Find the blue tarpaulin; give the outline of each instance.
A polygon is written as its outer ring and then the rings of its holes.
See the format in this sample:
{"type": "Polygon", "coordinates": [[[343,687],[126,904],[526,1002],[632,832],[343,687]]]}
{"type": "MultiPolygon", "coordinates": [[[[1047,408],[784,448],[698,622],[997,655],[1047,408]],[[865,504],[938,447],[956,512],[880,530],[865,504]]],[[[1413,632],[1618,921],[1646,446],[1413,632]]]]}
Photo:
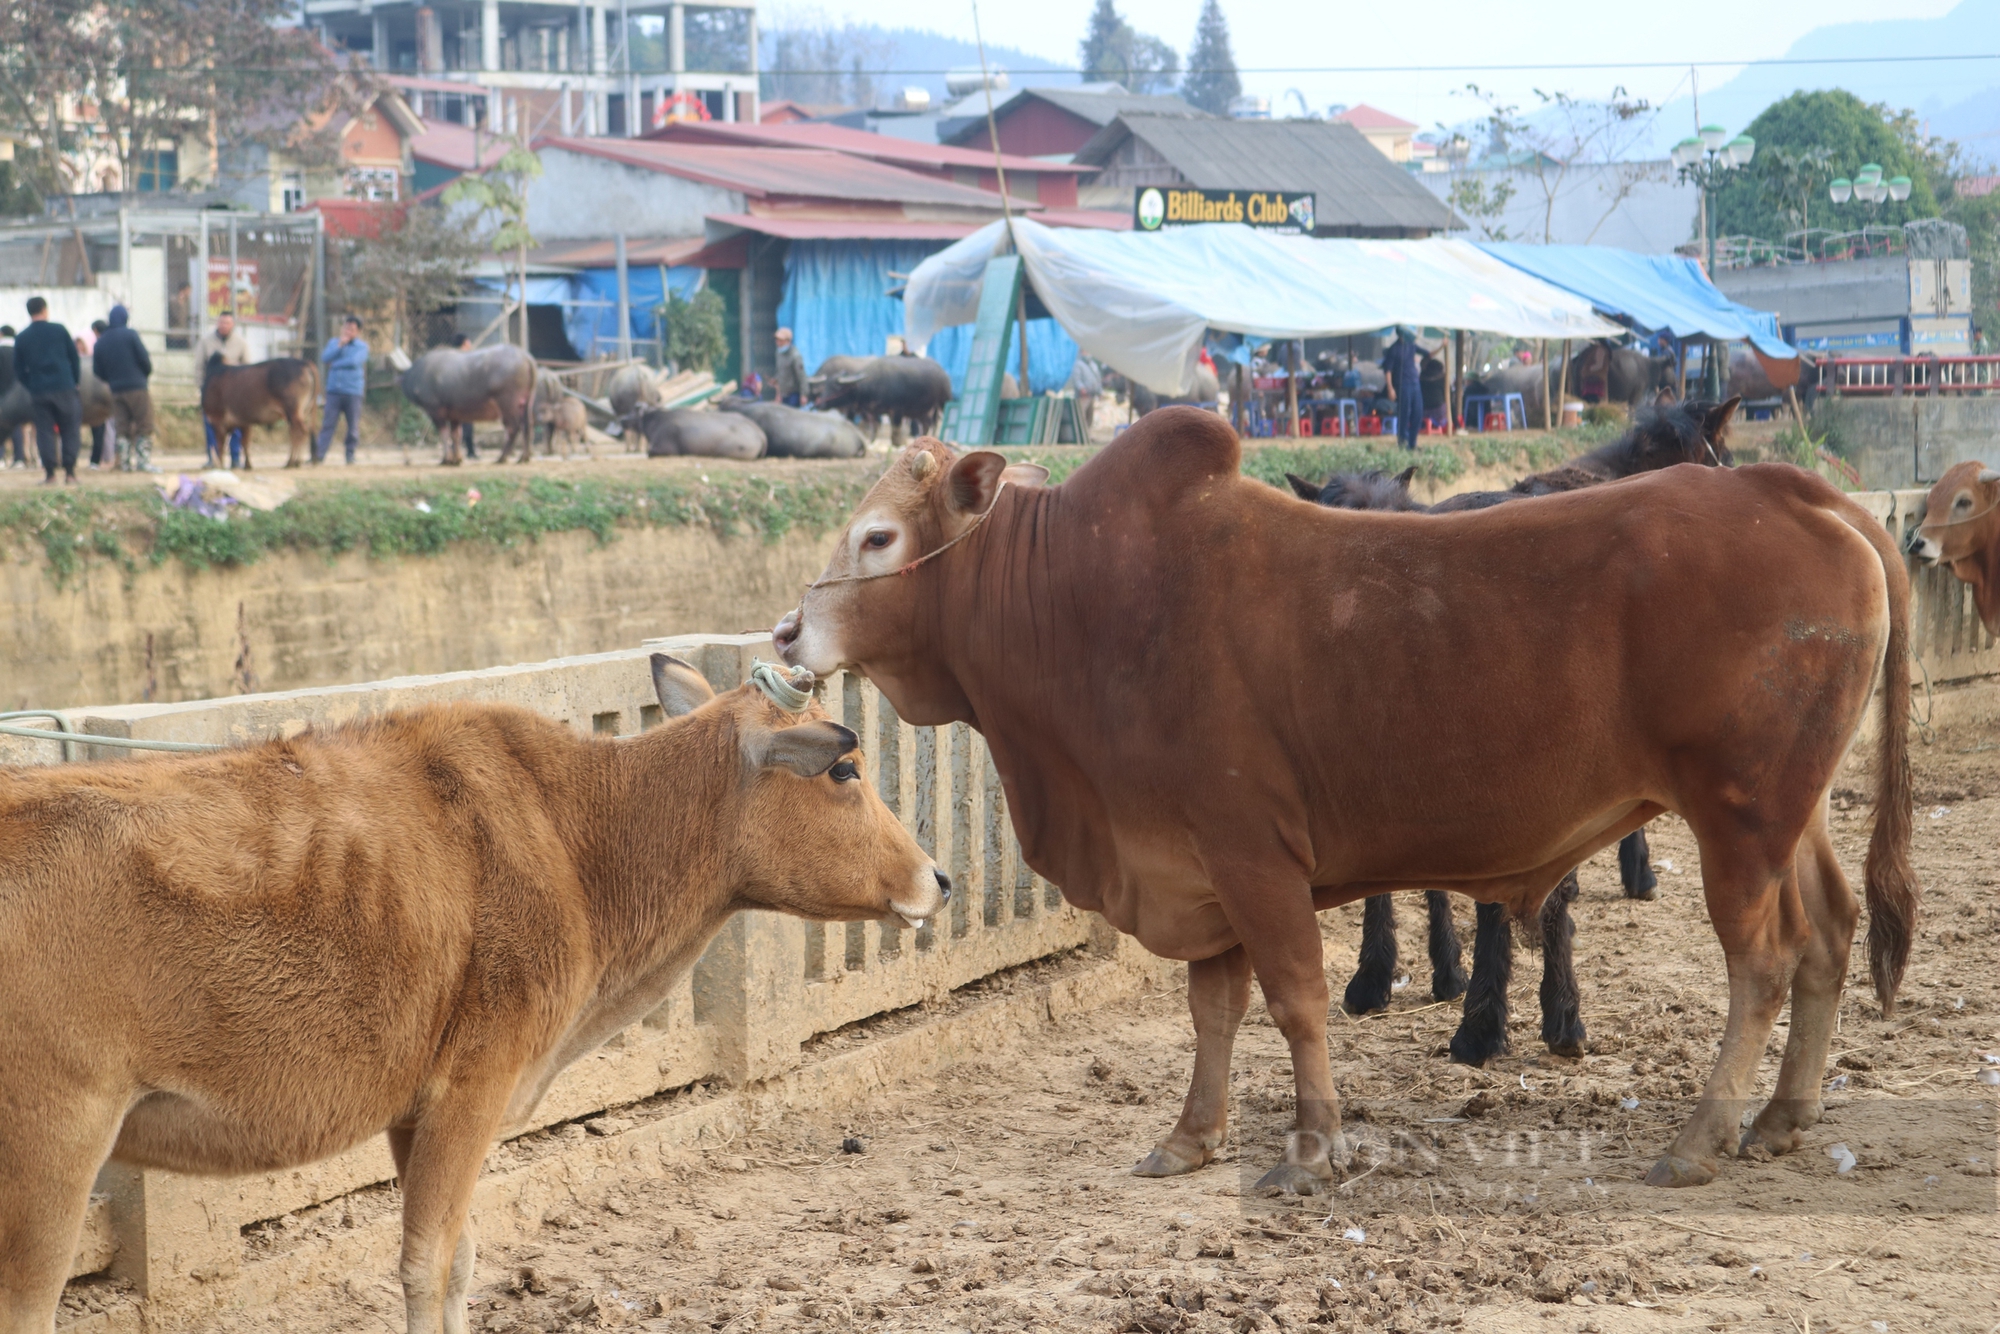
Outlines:
{"type": "MultiPolygon", "coordinates": [[[[1055,319],[1040,318],[1028,320],[1031,393],[1060,392],[1066,385],[1078,355],[1078,345],[1055,319]]],[[[974,325],[950,325],[940,330],[930,339],[927,353],[950,373],[955,394],[962,392],[964,376],[969,362],[974,325]]],[[[1007,372],[1019,378],[1020,347],[1018,332],[1009,331],[1007,372]]]]}
{"type": "Polygon", "coordinates": [[[1640,331],[1669,333],[1680,339],[1707,337],[1728,341],[1748,341],[1768,357],[1791,358],[1798,353],[1781,339],[1775,315],[1734,303],[1712,284],[1694,260],[1674,255],[1649,255],[1602,246],[1525,244],[1512,242],[1479,243],[1479,248],[1508,264],[1586,300],[1606,315],[1627,319],[1640,331]]]}
{"type": "Polygon", "coordinates": [[[922,241],[804,239],[792,241],[787,251],[785,287],[777,310],[778,325],[793,329],[795,343],[809,371],[831,356],[881,356],[887,351],[887,338],[903,334],[904,316],[901,298],[885,295],[943,243],[922,241]]]}
{"type": "MultiPolygon", "coordinates": [[[[530,305],[556,305],[562,309],[565,334],[577,355],[585,360],[615,354],[617,347],[617,277],[615,269],[589,269],[566,275],[528,277],[527,300],[530,305]]],[[[657,334],[654,310],[663,302],[661,268],[651,265],[628,267],[628,291],[632,337],[641,340],[653,340],[657,334]]],[[[698,287],[704,270],[680,265],[666,270],[666,284],[678,298],[687,299],[698,287]]],[[[516,285],[511,279],[478,279],[478,286],[511,297],[516,285]]]]}

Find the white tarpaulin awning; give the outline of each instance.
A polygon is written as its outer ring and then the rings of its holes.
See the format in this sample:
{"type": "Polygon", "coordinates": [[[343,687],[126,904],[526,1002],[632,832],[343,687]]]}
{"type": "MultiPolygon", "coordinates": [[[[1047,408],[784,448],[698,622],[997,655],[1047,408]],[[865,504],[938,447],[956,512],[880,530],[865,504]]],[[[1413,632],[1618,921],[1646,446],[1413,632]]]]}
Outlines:
{"type": "MultiPolygon", "coordinates": [[[[1460,240],[1396,241],[1325,239],[1272,235],[1243,225],[1217,224],[1148,233],[1047,227],[1026,219],[1013,221],[1014,238],[1037,296],[1083,351],[1160,394],[1180,394],[1190,389],[1204,332],[1211,328],[1267,340],[1371,333],[1398,324],[1494,333],[1511,337],[1578,339],[1618,336],[1628,331],[1600,317],[1586,300],[1542,281],[1460,240]]],[[[911,275],[905,294],[906,336],[920,350],[940,328],[975,320],[985,262],[1001,251],[1006,224],[998,221],[924,260],[911,275]]]]}

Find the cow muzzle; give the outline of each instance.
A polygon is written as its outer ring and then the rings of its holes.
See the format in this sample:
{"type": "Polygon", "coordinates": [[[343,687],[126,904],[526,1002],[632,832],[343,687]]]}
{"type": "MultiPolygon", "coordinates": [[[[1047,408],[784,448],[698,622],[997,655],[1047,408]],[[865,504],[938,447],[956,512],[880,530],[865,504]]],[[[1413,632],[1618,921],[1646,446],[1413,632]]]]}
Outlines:
{"type": "Polygon", "coordinates": [[[936,916],[950,900],[951,886],[949,876],[935,865],[928,865],[916,875],[911,898],[906,902],[890,901],[891,911],[913,929],[921,929],[927,921],[936,916]]]}
{"type": "Polygon", "coordinates": [[[1934,539],[1926,536],[1921,527],[1910,531],[1904,542],[1904,550],[1907,555],[1918,560],[1927,565],[1936,565],[1942,557],[1942,546],[1934,539]]]}
{"type": "Polygon", "coordinates": [[[796,608],[783,615],[772,631],[773,643],[781,654],[787,658],[788,665],[797,665],[790,663],[789,653],[797,644],[802,628],[802,610],[796,608]]]}

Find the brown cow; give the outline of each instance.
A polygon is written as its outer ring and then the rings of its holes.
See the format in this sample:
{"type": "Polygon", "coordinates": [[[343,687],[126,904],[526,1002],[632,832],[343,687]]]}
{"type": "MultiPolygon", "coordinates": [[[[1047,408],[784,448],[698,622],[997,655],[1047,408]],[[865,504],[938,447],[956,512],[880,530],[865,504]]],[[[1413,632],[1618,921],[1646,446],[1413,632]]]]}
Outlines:
{"type": "Polygon", "coordinates": [[[1137,1170],[1157,1176],[1200,1168],[1224,1141],[1230,1048],[1254,972],[1291,1051],[1298,1099],[1296,1130],[1262,1186],[1312,1193],[1330,1178],[1339,1122],[1325,1033],[1329,999],[1315,911],[1391,890],[1445,887],[1530,917],[1570,868],[1668,809],[1680,813],[1700,842],[1706,903],[1729,963],[1730,1019],[1702,1100],[1647,1180],[1675,1186],[1711,1181],[1755,1089],[1755,1067],[1788,993],[1792,1028],[1775,1093],[1742,1140],[1792,1150],[1821,1113],[1820,1090],[1857,909],[1826,833],[1825,796],[1882,672],[1881,783],[1867,874],[1875,984],[1889,1010],[1905,964],[1917,890],[1908,859],[1908,580],[1887,532],[1822,479],[1783,464],[1733,470],[1685,467],[1524,503],[1447,516],[1326,510],[1240,475],[1240,444],[1223,421],[1197,409],[1166,409],[1145,418],[1053,489],[991,450],[960,454],[933,440],[909,446],[864,498],[820,580],[774,635],[787,660],[821,671],[852,664],[878,683],[901,718],[923,726],[963,720],[986,734],[1027,863],[1156,954],[1187,960],[1197,1052],[1181,1121],[1137,1170]]]}
{"type": "Polygon", "coordinates": [[[497,1133],[522,1125],[562,1068],[655,1009],[736,910],[757,907],[823,920],[931,917],[950,885],[859,774],[855,735],[810,703],[796,713],[750,685],[717,698],[686,663],[654,655],[655,692],[672,721],[634,738],[594,740],[521,708],[467,704],[432,707],[197,758],[6,771],[0,777],[0,1332],[50,1334],[93,1180],[105,1158],[174,1172],[224,1174],[281,1170],[337,1153],[386,1130],[403,1192],[402,1267],[410,1334],[464,1331],[474,1249],[466,1215],[481,1164],[497,1133]]]}
{"type": "Polygon", "coordinates": [[[1976,608],[1989,634],[2000,635],[2000,471],[1973,460],[1949,467],[1927,495],[1923,523],[1909,534],[1905,550],[1927,564],[1947,563],[1956,577],[1972,588],[1976,608]]]}
{"type": "Polygon", "coordinates": [[[224,366],[219,353],[212,357],[201,398],[202,413],[214,430],[216,441],[226,441],[232,431],[242,427],[242,468],[252,469],[251,446],[255,427],[285,421],[290,445],[286,468],[298,468],[307,461],[310,432],[307,415],[318,396],[319,375],[314,364],[297,358],[281,358],[240,366],[224,366]]]}

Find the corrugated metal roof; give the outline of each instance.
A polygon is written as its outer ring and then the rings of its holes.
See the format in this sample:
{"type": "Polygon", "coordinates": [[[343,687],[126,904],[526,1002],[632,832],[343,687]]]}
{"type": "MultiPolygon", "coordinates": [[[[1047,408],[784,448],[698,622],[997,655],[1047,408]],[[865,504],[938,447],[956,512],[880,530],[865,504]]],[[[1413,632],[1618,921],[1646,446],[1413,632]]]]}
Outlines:
{"type": "Polygon", "coordinates": [[[1128,136],[1137,137],[1174,167],[1191,185],[1211,189],[1276,189],[1314,192],[1318,229],[1441,232],[1460,224],[1448,206],[1370,144],[1354,126],[1332,121],[1261,121],[1130,114],[1111,123],[1075,154],[1077,162],[1102,167],[1128,136]]]}
{"type": "Polygon", "coordinates": [[[913,221],[892,218],[870,219],[822,219],[743,214],[707,215],[708,222],[787,239],[923,240],[955,241],[970,235],[984,224],[972,222],[960,223],[913,221]]]}
{"type": "MultiPolygon", "coordinates": [[[[934,168],[955,167],[991,172],[994,166],[993,153],[904,139],[838,125],[798,122],[751,124],[740,122],[682,122],[665,126],[642,137],[651,142],[698,143],[749,143],[768,146],[832,150],[881,161],[934,168]]],[[[1007,171],[1078,174],[1091,169],[1003,153],[1001,161],[1007,171]]]]}
{"type": "Polygon", "coordinates": [[[512,145],[510,141],[488,133],[475,134],[473,128],[447,122],[425,122],[427,129],[411,138],[411,151],[415,159],[463,172],[479,169],[499,161],[512,145]],[[478,156],[475,161],[475,140],[478,156]]]}
{"type": "Polygon", "coordinates": [[[1032,214],[1035,221],[1051,227],[1075,227],[1108,230],[1131,230],[1133,226],[1132,215],[1123,211],[1079,209],[1044,209],[1032,214]]]}
{"type": "Polygon", "coordinates": [[[576,152],[712,184],[755,197],[780,195],[925,204],[992,210],[1000,203],[996,194],[842,152],[764,147],[749,151],[738,147],[621,139],[547,137],[535,146],[576,152]]]}
{"type": "MultiPolygon", "coordinates": [[[[1113,84],[1104,89],[1037,87],[1019,89],[993,108],[996,120],[1025,100],[1040,99],[1101,128],[1127,113],[1214,119],[1173,94],[1132,94],[1113,84]]],[[[951,137],[954,142],[970,137],[985,129],[983,100],[975,107],[979,120],[956,131],[951,137]]]]}
{"type": "MultiPolygon", "coordinates": [[[[530,249],[529,264],[585,268],[607,268],[615,266],[616,250],[614,239],[577,242],[559,242],[530,249]]],[[[679,265],[706,246],[706,237],[676,238],[627,238],[627,265],[679,265]]]]}

